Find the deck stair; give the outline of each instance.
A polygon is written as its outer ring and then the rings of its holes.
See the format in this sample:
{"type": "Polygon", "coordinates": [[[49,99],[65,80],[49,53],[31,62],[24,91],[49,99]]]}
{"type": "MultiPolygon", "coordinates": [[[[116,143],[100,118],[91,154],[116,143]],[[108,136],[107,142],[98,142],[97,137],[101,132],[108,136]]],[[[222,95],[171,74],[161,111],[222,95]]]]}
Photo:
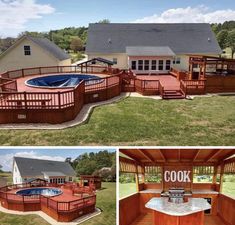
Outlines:
{"type": "Polygon", "coordinates": [[[185,98],[185,94],[180,90],[164,90],[162,97],[164,99],[183,99],[185,98]]]}

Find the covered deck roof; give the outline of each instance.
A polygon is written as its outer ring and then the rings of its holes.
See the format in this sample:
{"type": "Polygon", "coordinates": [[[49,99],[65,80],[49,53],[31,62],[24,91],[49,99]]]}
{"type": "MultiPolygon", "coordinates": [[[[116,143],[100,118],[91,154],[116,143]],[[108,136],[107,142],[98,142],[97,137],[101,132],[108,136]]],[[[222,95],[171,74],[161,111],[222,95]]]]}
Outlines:
{"type": "Polygon", "coordinates": [[[133,160],[140,164],[151,164],[156,165],[154,164],[175,163],[183,163],[183,162],[187,163],[204,164],[220,164],[226,159],[234,155],[235,155],[235,149],[124,149],[120,149],[120,152],[127,156],[133,160]]]}

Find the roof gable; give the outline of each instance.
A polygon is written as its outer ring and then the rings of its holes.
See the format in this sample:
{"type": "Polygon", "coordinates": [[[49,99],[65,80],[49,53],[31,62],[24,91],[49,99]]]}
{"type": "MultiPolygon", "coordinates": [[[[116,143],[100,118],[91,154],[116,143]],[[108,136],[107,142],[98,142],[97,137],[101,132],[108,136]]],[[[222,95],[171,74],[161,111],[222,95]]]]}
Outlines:
{"type": "Polygon", "coordinates": [[[17,40],[16,41],[15,43],[3,52],[0,54],[0,58],[7,54],[7,53],[11,51],[17,46],[24,40],[27,39],[38,45],[40,47],[45,50],[50,54],[57,59],[61,61],[64,60],[71,58],[65,51],[60,48],[55,44],[46,38],[34,37],[28,36],[24,35],[26,36],[23,36],[17,40]]]}
{"type": "Polygon", "coordinates": [[[214,34],[209,24],[199,23],[195,23],[191,24],[187,23],[171,24],[170,23],[164,24],[133,24],[130,23],[126,24],[89,24],[88,37],[86,48],[86,53],[126,53],[126,46],[153,46],[157,47],[164,46],[168,46],[175,54],[188,54],[203,53],[201,54],[210,53],[219,54],[221,50],[217,42],[214,34]]]}
{"type": "Polygon", "coordinates": [[[39,176],[43,175],[44,172],[47,171],[47,173],[53,173],[51,172],[63,174],[67,176],[75,176],[75,172],[70,164],[66,162],[57,161],[47,160],[36,159],[30,158],[14,157],[14,160],[17,165],[18,168],[21,175],[22,176],[39,176]]]}

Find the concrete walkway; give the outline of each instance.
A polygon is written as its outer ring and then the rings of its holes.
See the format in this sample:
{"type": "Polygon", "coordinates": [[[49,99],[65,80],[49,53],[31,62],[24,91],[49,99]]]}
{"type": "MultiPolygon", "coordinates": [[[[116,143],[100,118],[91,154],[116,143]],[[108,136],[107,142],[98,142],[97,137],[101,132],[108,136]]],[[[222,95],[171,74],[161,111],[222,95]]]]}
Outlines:
{"type": "Polygon", "coordinates": [[[4,213],[16,215],[23,215],[21,216],[30,215],[37,215],[41,217],[49,223],[49,224],[54,225],[74,225],[81,224],[86,221],[92,218],[101,214],[101,210],[97,208],[96,208],[95,212],[85,215],[71,222],[58,222],[51,217],[44,213],[45,212],[39,211],[22,212],[18,211],[10,210],[3,208],[0,204],[0,211],[4,213]]]}
{"type": "Polygon", "coordinates": [[[25,124],[27,123],[4,124],[0,124],[0,129],[4,129],[21,130],[55,130],[68,128],[76,126],[86,122],[88,119],[94,108],[100,106],[114,103],[119,101],[129,96],[129,93],[120,93],[122,94],[106,101],[101,101],[101,102],[85,104],[75,119],[61,124],[55,124],[35,123],[31,123],[25,124]]]}

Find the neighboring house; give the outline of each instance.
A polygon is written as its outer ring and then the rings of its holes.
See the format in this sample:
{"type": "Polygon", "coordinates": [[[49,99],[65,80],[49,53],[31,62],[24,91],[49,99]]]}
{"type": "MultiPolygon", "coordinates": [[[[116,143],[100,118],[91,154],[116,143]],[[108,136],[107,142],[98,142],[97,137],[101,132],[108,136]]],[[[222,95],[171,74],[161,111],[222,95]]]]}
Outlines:
{"type": "Polygon", "coordinates": [[[16,184],[20,184],[26,182],[30,179],[35,178],[45,179],[46,180],[50,183],[56,183],[61,184],[67,182],[71,182],[75,179],[76,174],[71,165],[67,162],[44,160],[30,158],[14,157],[13,162],[13,183],[16,184]]]}
{"type": "Polygon", "coordinates": [[[45,38],[33,37],[27,36],[23,36],[17,40],[14,44],[0,55],[0,73],[7,71],[25,68],[39,67],[56,66],[64,66],[71,65],[71,58],[67,53],[52,42],[45,38]]]}
{"type": "Polygon", "coordinates": [[[117,68],[124,69],[131,69],[137,73],[167,73],[171,67],[183,70],[188,70],[188,65],[189,55],[204,55],[217,56],[222,52],[218,44],[214,34],[209,24],[200,23],[159,24],[102,24],[96,23],[98,24],[89,24],[88,37],[86,48],[86,52],[88,55],[88,59],[99,57],[111,60],[115,63],[117,68]]]}

